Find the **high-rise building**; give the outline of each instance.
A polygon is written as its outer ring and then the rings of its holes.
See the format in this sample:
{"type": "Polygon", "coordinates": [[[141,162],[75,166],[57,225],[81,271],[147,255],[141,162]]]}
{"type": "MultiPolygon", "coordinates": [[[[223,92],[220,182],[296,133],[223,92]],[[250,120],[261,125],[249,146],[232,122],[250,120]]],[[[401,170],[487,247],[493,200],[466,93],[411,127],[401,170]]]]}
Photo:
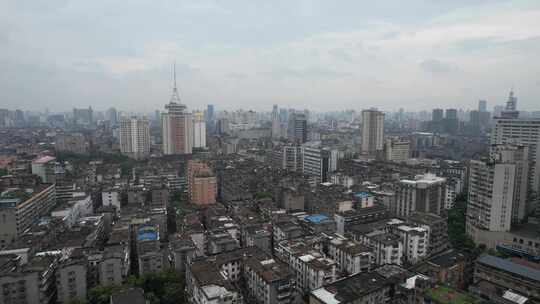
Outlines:
{"type": "Polygon", "coordinates": [[[297,112],[289,113],[289,120],[287,132],[288,132],[288,138],[293,141],[300,143],[305,143],[307,140],[307,121],[306,117],[304,113],[297,112]]]}
{"type": "Polygon", "coordinates": [[[145,118],[122,118],[119,123],[120,127],[120,148],[122,153],[130,157],[137,159],[147,157],[150,152],[150,142],[149,121],[145,118]]]}
{"type": "Polygon", "coordinates": [[[69,152],[83,154],[88,152],[88,141],[83,133],[66,133],[62,134],[57,134],[55,142],[55,150],[63,152],[69,152]]]}
{"type": "Polygon", "coordinates": [[[438,109],[433,109],[432,114],[432,121],[439,122],[443,120],[444,118],[444,113],[443,109],[437,108],[438,109]]]}
{"type": "Polygon", "coordinates": [[[302,147],[303,174],[311,177],[314,183],[317,184],[325,182],[328,182],[330,173],[337,169],[337,161],[338,155],[337,150],[333,150],[315,145],[309,145],[307,144],[302,147]]]}
{"type": "Polygon", "coordinates": [[[36,175],[40,177],[42,183],[55,183],[56,181],[55,168],[56,158],[51,156],[42,156],[32,161],[31,170],[32,174],[36,175]]]}
{"type": "Polygon", "coordinates": [[[446,196],[446,179],[432,174],[426,174],[424,175],[417,175],[414,180],[403,179],[397,184],[396,191],[396,209],[395,211],[398,216],[408,216],[415,212],[433,213],[439,216],[444,209],[446,196]]]}
{"type": "Polygon", "coordinates": [[[206,205],[216,203],[217,187],[217,181],[216,177],[211,170],[206,164],[199,162],[189,161],[187,166],[188,186],[188,192],[192,203],[198,205],[206,205]]]}
{"type": "Polygon", "coordinates": [[[481,112],[487,112],[487,101],[485,100],[479,100],[478,105],[478,111],[481,112]]]}
{"type": "Polygon", "coordinates": [[[107,119],[110,123],[112,125],[116,125],[118,121],[118,115],[117,110],[113,107],[112,107],[107,110],[107,119]]]}
{"type": "Polygon", "coordinates": [[[468,199],[466,221],[466,233],[472,238],[475,243],[482,243],[493,249],[501,240],[501,233],[509,232],[513,223],[521,223],[526,216],[526,210],[525,201],[527,189],[526,173],[527,169],[527,147],[522,145],[493,145],[491,149],[490,161],[471,161],[469,167],[468,199]]]}
{"type": "Polygon", "coordinates": [[[471,110],[469,113],[469,121],[471,126],[475,128],[480,128],[480,111],[475,110],[471,110]]]}
{"type": "Polygon", "coordinates": [[[469,174],[468,197],[466,227],[467,234],[477,243],[484,243],[483,238],[483,231],[494,232],[504,232],[509,231],[511,226],[513,193],[515,186],[515,175],[516,171],[515,164],[506,162],[486,162],[471,160],[469,168],[469,174]]]}
{"type": "Polygon", "coordinates": [[[457,110],[455,109],[446,109],[445,118],[447,119],[456,120],[458,119],[457,110]]]}
{"type": "Polygon", "coordinates": [[[521,224],[526,217],[527,209],[528,180],[529,166],[528,147],[523,145],[515,145],[503,144],[501,145],[492,145],[490,149],[490,160],[494,162],[511,163],[515,164],[515,178],[512,205],[512,223],[521,224]]]}
{"type": "Polygon", "coordinates": [[[205,115],[206,123],[206,128],[209,134],[213,134],[216,132],[215,119],[215,114],[214,105],[210,104],[206,106],[207,107],[205,115]]]}
{"type": "Polygon", "coordinates": [[[193,120],[193,147],[196,148],[206,148],[206,123],[205,121],[203,112],[199,111],[194,113],[193,120]]]}
{"type": "Polygon", "coordinates": [[[408,160],[410,156],[410,142],[408,139],[398,138],[392,137],[394,138],[387,138],[385,145],[385,158],[387,161],[400,162],[404,162],[408,160]]]}
{"type": "MultiPolygon", "coordinates": [[[[529,164],[529,190],[533,192],[532,196],[538,195],[540,192],[540,119],[524,119],[502,118],[494,118],[494,127],[491,134],[491,144],[521,144],[529,147],[529,164]]],[[[535,206],[529,206],[532,210],[535,206]]]]}
{"type": "Polygon", "coordinates": [[[506,108],[502,111],[501,116],[504,118],[517,119],[519,116],[519,112],[517,109],[517,97],[514,96],[514,92],[511,90],[506,104],[506,108]]]}
{"type": "Polygon", "coordinates": [[[174,86],[171,98],[170,103],[165,106],[167,112],[162,114],[162,142],[163,154],[168,155],[191,154],[193,145],[193,121],[191,113],[187,112],[187,107],[181,103],[176,83],[176,75],[174,71],[174,86]]]}
{"type": "Polygon", "coordinates": [[[283,109],[279,109],[279,114],[280,122],[283,123],[287,123],[288,121],[288,119],[289,113],[287,109],[285,109],[281,108],[283,109]]]}
{"type": "Polygon", "coordinates": [[[273,160],[273,166],[285,170],[297,172],[301,172],[303,167],[302,154],[302,147],[298,145],[284,145],[275,148],[272,153],[273,160]]]}
{"type": "Polygon", "coordinates": [[[497,106],[494,106],[493,111],[493,117],[501,117],[502,111],[504,111],[504,106],[499,105],[495,105],[497,106]]]}
{"type": "Polygon", "coordinates": [[[208,106],[207,104],[206,118],[206,122],[212,122],[214,119],[214,105],[210,104],[208,106]]]}
{"type": "Polygon", "coordinates": [[[361,153],[372,156],[380,156],[384,149],[384,113],[376,110],[362,110],[362,138],[361,153]]]}
{"type": "Polygon", "coordinates": [[[457,134],[459,130],[459,126],[458,111],[455,109],[446,109],[444,123],[445,127],[445,131],[450,134],[457,134]]]}
{"type": "Polygon", "coordinates": [[[74,108],[73,111],[73,118],[75,123],[78,124],[92,124],[93,122],[93,111],[91,107],[87,108],[89,109],[82,109],[74,108]]]}
{"type": "Polygon", "coordinates": [[[280,138],[281,136],[281,124],[279,115],[278,106],[274,104],[272,114],[271,120],[272,118],[272,127],[271,132],[272,138],[280,138]]]}

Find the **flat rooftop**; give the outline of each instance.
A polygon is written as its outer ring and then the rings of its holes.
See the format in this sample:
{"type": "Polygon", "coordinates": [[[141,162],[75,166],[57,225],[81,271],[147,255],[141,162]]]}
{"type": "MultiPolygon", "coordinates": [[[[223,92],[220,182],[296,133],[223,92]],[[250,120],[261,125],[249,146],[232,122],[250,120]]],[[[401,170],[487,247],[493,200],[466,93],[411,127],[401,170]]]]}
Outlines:
{"type": "Polygon", "coordinates": [[[367,273],[361,273],[342,279],[323,287],[313,290],[311,294],[323,303],[330,304],[348,303],[358,299],[372,292],[385,287],[387,284],[387,280],[382,276],[374,272],[367,273]]]}

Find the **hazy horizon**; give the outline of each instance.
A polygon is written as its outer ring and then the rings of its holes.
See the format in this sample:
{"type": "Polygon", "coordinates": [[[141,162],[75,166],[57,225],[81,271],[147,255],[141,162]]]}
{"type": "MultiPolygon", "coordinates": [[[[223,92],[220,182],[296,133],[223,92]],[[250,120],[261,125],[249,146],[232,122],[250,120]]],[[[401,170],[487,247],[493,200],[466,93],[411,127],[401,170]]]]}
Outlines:
{"type": "Polygon", "coordinates": [[[403,108],[407,111],[430,110],[437,107],[475,109],[479,99],[488,100],[488,110],[505,102],[512,86],[518,98],[518,109],[527,111],[538,110],[540,87],[538,54],[540,50],[540,1],[408,1],[405,7],[401,1],[380,1],[376,3],[312,1],[141,1],[91,1],[85,2],[36,0],[32,1],[6,1],[0,5],[0,103],[2,108],[33,110],[69,111],[75,107],[92,107],[97,110],[114,107],[120,110],[130,109],[135,112],[147,112],[162,108],[170,99],[172,63],[176,61],[181,100],[191,109],[202,109],[213,103],[218,110],[247,109],[270,111],[273,103],[285,108],[308,109],[321,112],[376,107],[387,112],[403,108]]]}

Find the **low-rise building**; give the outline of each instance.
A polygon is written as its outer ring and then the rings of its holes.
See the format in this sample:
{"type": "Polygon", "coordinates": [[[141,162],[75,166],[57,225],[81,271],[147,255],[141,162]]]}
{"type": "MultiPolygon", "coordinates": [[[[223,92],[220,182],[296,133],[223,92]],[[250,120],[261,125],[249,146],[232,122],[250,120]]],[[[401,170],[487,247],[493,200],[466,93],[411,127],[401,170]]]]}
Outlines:
{"type": "Polygon", "coordinates": [[[219,230],[217,231],[212,231],[208,232],[206,238],[207,242],[206,251],[207,254],[212,255],[230,251],[240,248],[238,240],[232,237],[231,234],[226,231],[219,230]]]}
{"type": "Polygon", "coordinates": [[[55,272],[58,261],[58,257],[53,255],[46,255],[44,256],[35,257],[27,264],[20,267],[10,267],[6,269],[2,269],[0,273],[0,285],[2,289],[0,293],[0,303],[25,303],[48,304],[52,302],[56,295],[55,276],[55,272]]]}
{"type": "Polygon", "coordinates": [[[40,177],[42,183],[56,183],[55,169],[56,163],[56,158],[51,156],[42,156],[32,161],[31,168],[32,174],[36,175],[40,177]]]}
{"type": "Polygon", "coordinates": [[[355,274],[361,272],[366,272],[370,271],[374,262],[374,256],[372,250],[368,247],[353,240],[348,239],[338,235],[333,235],[327,244],[329,257],[336,261],[339,269],[342,273],[349,274],[355,274]]]}
{"type": "Polygon", "coordinates": [[[247,259],[244,263],[244,276],[249,294],[256,299],[257,303],[267,304],[280,303],[294,303],[296,293],[295,290],[295,280],[294,273],[289,270],[286,264],[272,259],[270,255],[265,261],[253,256],[247,259]]]}
{"type": "Polygon", "coordinates": [[[448,224],[447,219],[448,218],[429,213],[425,213],[417,212],[407,218],[407,222],[418,226],[427,229],[429,237],[428,246],[428,252],[431,256],[436,253],[444,251],[449,246],[448,235],[448,224]]]}
{"type": "Polygon", "coordinates": [[[121,210],[121,197],[119,189],[109,189],[107,190],[102,192],[102,205],[105,206],[114,206],[116,209],[117,214],[120,214],[121,210]]]}
{"type": "Polygon", "coordinates": [[[309,304],[315,304],[368,303],[374,303],[381,304],[388,303],[391,298],[391,285],[386,278],[375,272],[370,272],[366,273],[359,273],[345,278],[320,288],[313,290],[309,295],[309,304]]]}
{"type": "Polygon", "coordinates": [[[505,259],[489,255],[483,255],[477,259],[475,269],[473,281],[474,285],[470,288],[473,292],[482,296],[488,298],[493,294],[496,289],[510,290],[534,301],[540,301],[540,270],[536,267],[530,266],[526,263],[519,263],[515,261],[505,259]]]}
{"type": "Polygon", "coordinates": [[[266,253],[272,255],[272,237],[271,233],[266,226],[262,225],[251,225],[253,226],[246,227],[242,229],[242,241],[243,247],[250,247],[254,246],[260,249],[266,253]]]}
{"type": "Polygon", "coordinates": [[[194,243],[191,239],[177,239],[169,242],[170,259],[174,265],[174,269],[184,274],[186,267],[190,265],[192,261],[196,256],[196,247],[194,243]]]}
{"type": "Polygon", "coordinates": [[[69,303],[76,300],[83,301],[86,299],[88,286],[87,282],[88,274],[88,260],[81,250],[76,249],[74,253],[73,251],[69,256],[61,257],[55,272],[56,279],[57,299],[57,303],[69,303]]]}
{"type": "Polygon", "coordinates": [[[91,196],[83,193],[79,195],[73,197],[73,199],[61,204],[56,206],[54,210],[51,212],[51,216],[59,218],[70,228],[75,225],[78,219],[82,217],[87,216],[93,213],[93,206],[91,196]]]}
{"type": "Polygon", "coordinates": [[[31,190],[25,189],[12,189],[3,192],[0,198],[0,218],[3,218],[0,222],[0,248],[4,248],[14,241],[20,236],[41,216],[48,214],[54,206],[56,202],[55,188],[54,184],[42,184],[31,190]]]}
{"type": "Polygon", "coordinates": [[[373,250],[374,258],[376,264],[379,265],[392,264],[401,265],[403,261],[404,249],[403,243],[399,235],[387,232],[379,233],[381,232],[377,232],[364,235],[361,240],[363,244],[370,246],[373,250]]]}
{"type": "Polygon", "coordinates": [[[335,220],[327,215],[323,214],[315,214],[307,215],[303,214],[303,215],[298,216],[298,222],[307,232],[312,234],[329,233],[334,233],[336,230],[336,225],[335,220]]]}
{"type": "Polygon", "coordinates": [[[295,273],[296,279],[296,286],[299,292],[304,295],[314,289],[330,283],[337,279],[337,264],[334,260],[327,258],[319,251],[314,248],[313,244],[310,244],[302,239],[284,240],[278,244],[277,256],[283,261],[288,264],[290,269],[295,273]]]}
{"type": "Polygon", "coordinates": [[[389,214],[387,208],[381,205],[374,205],[370,207],[355,209],[348,211],[343,212],[339,212],[334,215],[337,227],[337,233],[343,235],[345,234],[349,227],[353,225],[374,222],[379,220],[388,218],[389,214]]]}
{"type": "Polygon", "coordinates": [[[80,133],[68,133],[64,134],[60,134],[56,136],[55,145],[55,150],[63,152],[68,152],[82,154],[87,153],[88,149],[88,143],[86,139],[84,134],[80,133]]]}
{"type": "Polygon", "coordinates": [[[403,261],[409,263],[414,264],[428,256],[429,239],[429,235],[427,229],[420,227],[416,227],[402,224],[392,229],[395,234],[399,235],[403,244],[403,261]]]}
{"type": "Polygon", "coordinates": [[[467,260],[465,255],[453,249],[448,251],[427,260],[426,261],[415,266],[414,271],[424,274],[434,279],[438,283],[458,289],[466,289],[466,273],[465,269],[467,266],[467,260]]]}
{"type": "Polygon", "coordinates": [[[243,299],[242,294],[238,289],[234,287],[234,284],[228,280],[224,273],[220,271],[212,261],[197,261],[187,268],[186,277],[186,297],[189,303],[198,304],[243,304],[243,299]]]}
{"type": "Polygon", "coordinates": [[[148,223],[149,224],[144,224],[137,227],[136,244],[139,270],[139,275],[164,271],[165,264],[165,257],[160,248],[160,233],[159,226],[148,223]]]}
{"type": "Polygon", "coordinates": [[[304,234],[303,229],[299,225],[294,223],[290,221],[285,221],[281,222],[277,222],[272,225],[273,231],[273,241],[275,246],[281,241],[300,237],[304,234]]]}

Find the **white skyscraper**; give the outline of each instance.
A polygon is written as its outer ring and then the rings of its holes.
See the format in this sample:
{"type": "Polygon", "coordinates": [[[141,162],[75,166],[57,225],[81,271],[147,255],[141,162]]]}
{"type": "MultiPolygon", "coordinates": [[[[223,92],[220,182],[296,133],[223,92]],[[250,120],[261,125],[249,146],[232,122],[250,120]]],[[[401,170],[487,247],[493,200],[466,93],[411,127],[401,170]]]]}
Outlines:
{"type": "Polygon", "coordinates": [[[145,118],[122,118],[120,121],[120,148],[122,153],[137,159],[147,157],[150,152],[150,142],[149,121],[145,118]]]}
{"type": "Polygon", "coordinates": [[[470,164],[470,169],[467,212],[467,221],[466,228],[467,234],[477,242],[482,239],[482,230],[486,231],[499,232],[509,231],[511,226],[512,206],[513,195],[515,184],[515,176],[516,168],[515,164],[502,162],[494,163],[489,163],[472,160],[470,164]]]}
{"type": "MultiPolygon", "coordinates": [[[[528,177],[529,186],[528,187],[531,192],[531,199],[538,196],[540,193],[540,119],[524,119],[502,118],[494,118],[494,127],[491,134],[491,144],[521,144],[528,147],[529,170],[528,177]]],[[[535,206],[540,212],[540,208],[529,203],[528,211],[534,210],[535,206]]]]}
{"type": "Polygon", "coordinates": [[[375,156],[380,156],[384,149],[384,113],[376,110],[363,110],[362,113],[362,141],[361,152],[366,155],[375,156]]]}
{"type": "Polygon", "coordinates": [[[206,148],[206,122],[204,117],[204,113],[200,111],[194,113],[193,120],[193,147],[196,148],[206,148]]]}
{"type": "Polygon", "coordinates": [[[396,199],[395,210],[391,210],[400,216],[408,216],[415,212],[419,212],[430,213],[440,215],[444,208],[446,196],[446,179],[432,174],[427,174],[423,175],[418,175],[412,180],[405,179],[400,181],[396,186],[396,199]]]}
{"type": "Polygon", "coordinates": [[[511,145],[508,144],[504,145],[492,145],[490,151],[490,158],[492,162],[509,163],[515,164],[515,178],[512,205],[512,223],[520,224],[525,219],[527,212],[528,173],[529,172],[528,147],[523,145],[511,145]]]}
{"type": "Polygon", "coordinates": [[[181,103],[176,83],[176,75],[174,71],[174,85],[173,92],[170,103],[165,106],[167,112],[162,113],[162,134],[163,154],[167,155],[190,154],[192,153],[193,141],[193,121],[191,113],[187,112],[187,107],[181,103]]]}

